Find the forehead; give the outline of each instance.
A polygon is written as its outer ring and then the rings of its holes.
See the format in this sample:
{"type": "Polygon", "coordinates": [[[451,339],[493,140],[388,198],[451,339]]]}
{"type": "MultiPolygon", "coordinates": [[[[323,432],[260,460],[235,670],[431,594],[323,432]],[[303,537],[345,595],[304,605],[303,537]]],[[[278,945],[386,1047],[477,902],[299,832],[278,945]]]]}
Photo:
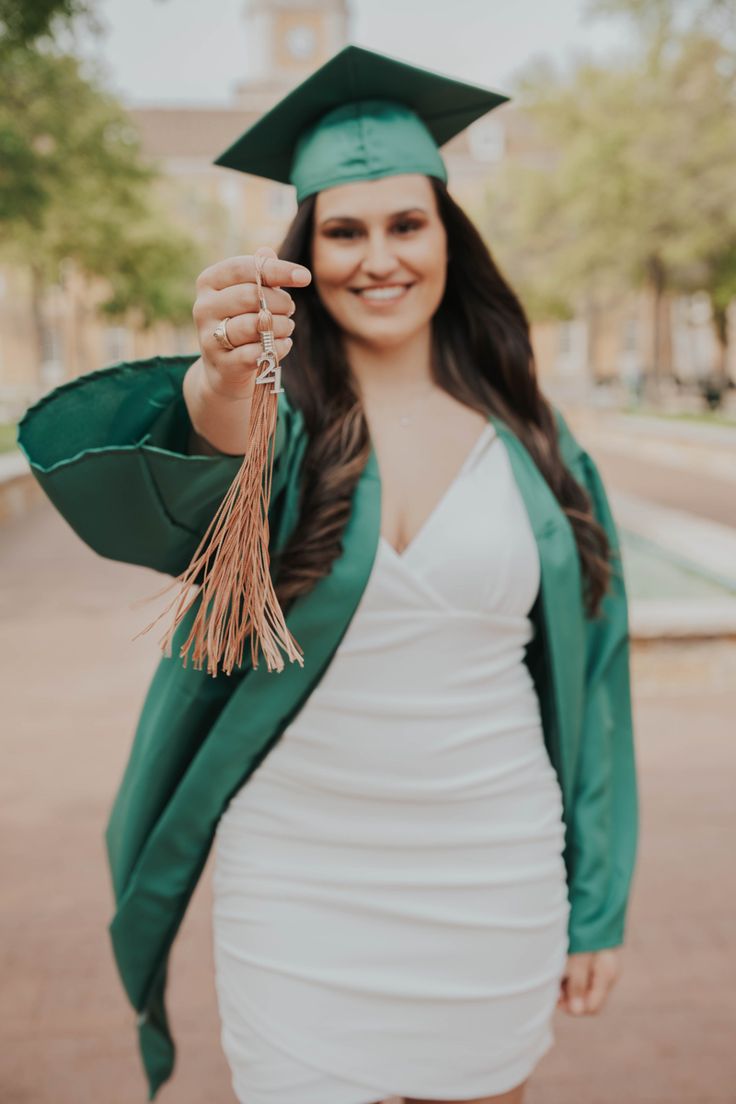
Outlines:
{"type": "Polygon", "coordinates": [[[397,174],[376,179],[352,182],[326,189],[316,194],[315,217],[319,220],[335,217],[369,218],[374,217],[384,217],[398,211],[407,210],[414,207],[422,207],[430,211],[436,209],[434,193],[429,178],[422,174],[397,174]]]}

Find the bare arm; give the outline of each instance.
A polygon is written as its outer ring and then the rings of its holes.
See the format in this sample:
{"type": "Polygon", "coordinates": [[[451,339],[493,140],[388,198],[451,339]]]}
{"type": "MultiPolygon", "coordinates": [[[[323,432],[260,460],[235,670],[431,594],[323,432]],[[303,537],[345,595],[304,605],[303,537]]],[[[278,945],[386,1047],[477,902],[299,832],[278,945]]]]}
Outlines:
{"type": "Polygon", "coordinates": [[[189,452],[207,455],[227,454],[245,455],[255,374],[250,394],[240,398],[224,397],[213,390],[203,369],[202,359],[198,358],[188,369],[183,381],[183,396],[193,428],[189,443],[189,452]]]}

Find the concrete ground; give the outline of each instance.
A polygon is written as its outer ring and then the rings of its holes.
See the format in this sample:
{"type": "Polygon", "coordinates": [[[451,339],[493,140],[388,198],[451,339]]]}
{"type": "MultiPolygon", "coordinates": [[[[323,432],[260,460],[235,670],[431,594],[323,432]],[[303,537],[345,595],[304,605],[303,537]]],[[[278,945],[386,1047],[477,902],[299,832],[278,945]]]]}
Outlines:
{"type": "Polygon", "coordinates": [[[736,527],[736,429],[698,425],[593,410],[587,406],[569,411],[570,423],[579,439],[595,459],[607,486],[613,486],[617,491],[728,526],[736,527]]]}
{"type": "MultiPolygon", "coordinates": [[[[113,906],[103,847],[104,825],[158,650],[156,631],[131,643],[131,639],[161,608],[160,602],[133,609],[129,603],[160,590],[166,579],[152,572],[104,560],[87,549],[46,503],[0,529],[0,603],[4,682],[0,798],[0,873],[2,877],[0,1024],[0,1101],[5,1104],[142,1104],[148,1098],[138,1058],[133,1016],[117,979],[106,930],[113,906]]],[[[736,685],[733,646],[709,642],[695,652],[647,647],[635,658],[635,704],[642,815],[640,850],[620,979],[599,1016],[576,1018],[555,1012],[556,1045],[536,1067],[526,1104],[732,1104],[736,1097],[736,934],[733,920],[736,898],[733,870],[736,685]]],[[[179,1051],[176,1074],[158,1096],[162,1104],[233,1104],[228,1070],[219,1045],[210,937],[210,870],[208,866],[173,949],[168,1003],[179,1051]]]]}

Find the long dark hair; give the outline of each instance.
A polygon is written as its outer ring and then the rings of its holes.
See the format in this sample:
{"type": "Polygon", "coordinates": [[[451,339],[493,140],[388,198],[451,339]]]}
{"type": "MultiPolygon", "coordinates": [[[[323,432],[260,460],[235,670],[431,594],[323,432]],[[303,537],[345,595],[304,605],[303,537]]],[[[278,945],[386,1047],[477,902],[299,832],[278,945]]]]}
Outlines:
{"type": "MultiPolygon", "coordinates": [[[[585,587],[584,599],[588,616],[597,615],[610,578],[610,548],[605,531],[593,516],[589,497],[564,464],[559,451],[554,414],[538,385],[527,317],[520,302],[500,272],[477,229],[440,180],[430,177],[447,236],[448,262],[445,294],[432,320],[433,336],[432,374],[435,382],[459,401],[485,415],[492,413],[502,418],[526,447],[570,522],[578,550],[585,587]]],[[[371,446],[368,424],[347,363],[339,327],[323,305],[312,282],[307,288],[291,290],[297,306],[292,348],[282,367],[282,382],[292,404],[302,412],[309,441],[303,459],[299,521],[278,558],[275,587],[283,608],[325,576],[342,550],[341,537],[350,514],[354,489],[369,457],[371,446]]],[[[310,267],[315,195],[303,199],[278,251],[279,255],[310,267]]]]}

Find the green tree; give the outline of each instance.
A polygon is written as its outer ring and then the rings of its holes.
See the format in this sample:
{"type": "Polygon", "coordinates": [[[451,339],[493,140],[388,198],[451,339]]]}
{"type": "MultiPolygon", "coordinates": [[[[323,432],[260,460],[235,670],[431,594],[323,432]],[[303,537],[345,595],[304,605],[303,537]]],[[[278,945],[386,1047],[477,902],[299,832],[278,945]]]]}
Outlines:
{"type": "Polygon", "coordinates": [[[643,33],[649,56],[657,56],[668,49],[670,44],[683,35],[694,33],[703,34],[732,46],[736,40],[736,3],[732,0],[589,0],[585,10],[588,18],[617,17],[627,19],[638,33],[643,33]]]}
{"type": "MultiPolygon", "coordinates": [[[[40,356],[45,343],[43,301],[49,283],[61,282],[70,269],[106,281],[111,293],[100,307],[109,314],[130,315],[138,325],[147,326],[163,319],[179,323],[191,318],[191,287],[202,260],[193,238],[173,222],[157,195],[158,175],[143,157],[137,132],[123,108],[88,76],[80,59],[58,50],[51,40],[42,45],[20,41],[22,35],[48,34],[53,19],[50,8],[70,19],[87,6],[68,0],[60,5],[45,5],[47,19],[31,26],[24,24],[0,44],[3,79],[0,89],[0,256],[7,262],[28,269],[32,277],[34,315],[40,356]]],[[[1,0],[3,16],[13,5],[1,0]]]]}
{"type": "Polygon", "coordinates": [[[710,377],[718,390],[726,387],[729,343],[728,308],[736,293],[736,192],[733,169],[736,158],[736,0],[589,0],[588,13],[594,17],[609,16],[627,18],[646,44],[644,58],[649,74],[666,78],[669,67],[670,84],[685,96],[691,130],[682,140],[690,143],[693,166],[686,179],[690,186],[691,209],[699,215],[688,221],[678,241],[672,243],[674,260],[671,282],[682,291],[705,290],[709,296],[718,352],[710,377]]]}
{"type": "Polygon", "coordinates": [[[88,0],[17,0],[0,0],[0,40],[4,45],[21,46],[27,47],[41,39],[52,38],[61,31],[70,29],[82,16],[88,20],[92,17],[88,0]]]}
{"type": "MultiPolygon", "coordinates": [[[[651,369],[660,370],[663,347],[663,297],[666,289],[706,290],[712,302],[715,330],[721,350],[715,370],[724,372],[728,339],[725,308],[733,292],[733,273],[736,254],[736,175],[733,171],[736,136],[734,56],[728,46],[699,29],[672,33],[667,49],[652,50],[652,38],[642,37],[640,51],[607,66],[586,60],[567,76],[550,65],[520,75],[518,96],[549,153],[540,167],[514,166],[505,178],[499,218],[498,195],[489,196],[485,225],[520,272],[521,283],[538,315],[570,313],[584,301],[643,285],[651,290],[654,338],[651,369]]],[[[651,0],[647,7],[664,8],[664,0],[651,0]]],[[[636,0],[621,0],[621,6],[640,7],[636,0]]]]}

